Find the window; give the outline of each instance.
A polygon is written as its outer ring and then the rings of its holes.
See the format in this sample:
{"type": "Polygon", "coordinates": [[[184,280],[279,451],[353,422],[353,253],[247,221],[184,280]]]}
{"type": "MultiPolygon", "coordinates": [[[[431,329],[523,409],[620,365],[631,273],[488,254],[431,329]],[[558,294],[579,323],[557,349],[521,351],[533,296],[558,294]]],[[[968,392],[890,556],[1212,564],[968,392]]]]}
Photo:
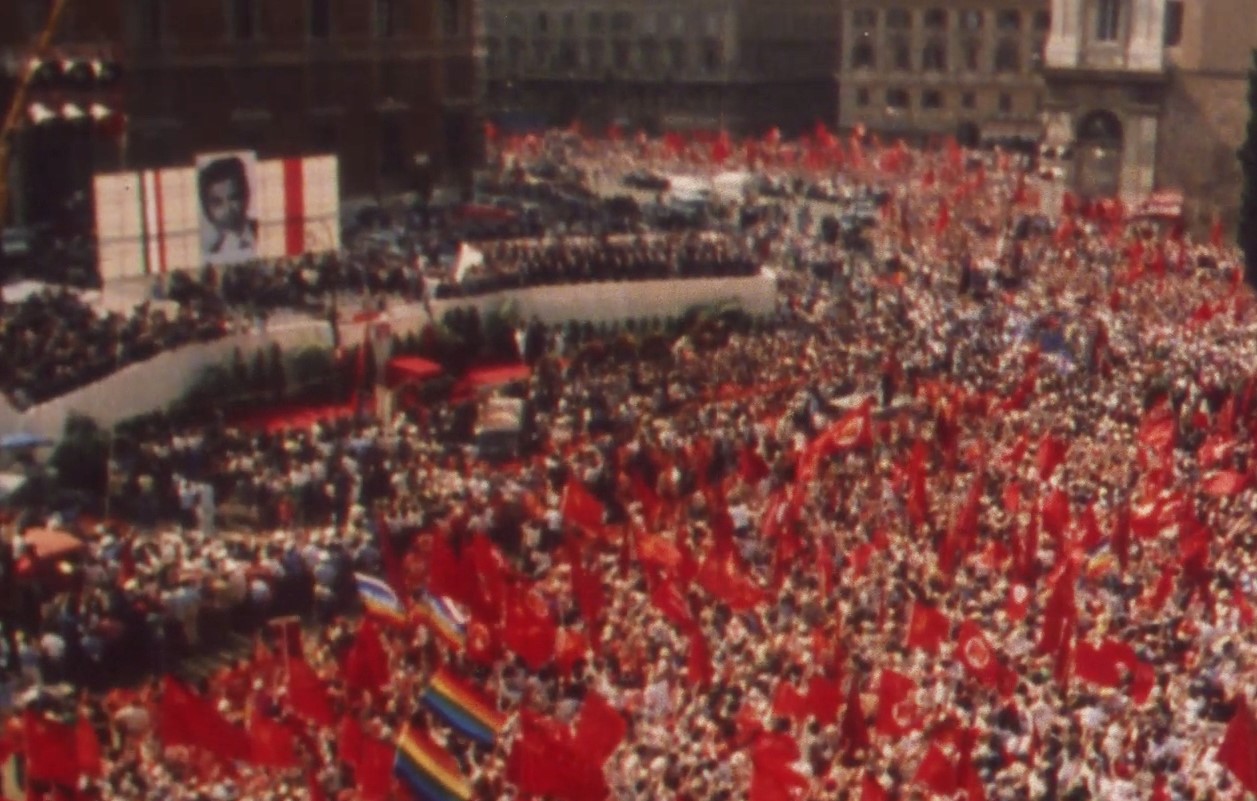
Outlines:
{"type": "Polygon", "coordinates": [[[533,40],[533,58],[532,62],[534,67],[540,69],[544,69],[550,67],[550,58],[551,54],[549,42],[545,40],[533,40]]]}
{"type": "Polygon", "coordinates": [[[963,42],[962,46],[965,69],[970,72],[978,72],[981,68],[981,61],[982,49],[981,42],[976,39],[970,39],[963,42]]]}
{"type": "Polygon", "coordinates": [[[1103,42],[1117,41],[1120,19],[1120,0],[1096,0],[1096,40],[1103,42]]]}
{"type": "Polygon", "coordinates": [[[678,71],[682,71],[686,69],[686,52],[685,41],[678,38],[670,39],[667,46],[668,50],[669,65],[671,69],[678,71]]]}
{"type": "Polygon", "coordinates": [[[977,31],[982,29],[983,25],[983,12],[980,10],[962,10],[960,13],[959,22],[962,29],[968,31],[977,31]]]}
{"type": "Polygon", "coordinates": [[[164,31],[164,0],[141,0],[136,4],[138,40],[143,44],[150,45],[157,45],[161,43],[164,31]]]}
{"type": "Polygon", "coordinates": [[[852,53],[852,67],[856,69],[874,69],[876,61],[874,49],[870,43],[866,41],[860,41],[854,47],[852,53]]]}
{"type": "Polygon", "coordinates": [[[1007,114],[1013,112],[1013,100],[1011,95],[1007,93],[1000,93],[998,100],[998,108],[1001,113],[1007,114]]]}
{"type": "Polygon", "coordinates": [[[1020,11],[1014,9],[1000,11],[997,16],[997,29],[1003,31],[1020,31],[1022,26],[1022,19],[1020,11]]]}
{"type": "Polygon", "coordinates": [[[995,72],[1000,73],[1014,73],[1021,70],[1021,57],[1019,44],[1014,40],[1005,38],[998,43],[995,54],[995,72]]]}
{"type": "Polygon", "coordinates": [[[946,44],[941,40],[935,39],[926,43],[922,55],[922,68],[926,71],[945,71],[947,67],[947,55],[946,44]]]}
{"type": "Polygon", "coordinates": [[[459,0],[439,0],[439,24],[441,32],[446,37],[457,37],[461,31],[461,12],[459,0]]]}
{"type": "Polygon", "coordinates": [[[535,18],[535,32],[539,34],[546,34],[549,28],[547,12],[539,12],[535,18]]]}
{"type": "Polygon", "coordinates": [[[396,11],[395,0],[375,0],[374,15],[375,37],[380,38],[390,38],[396,34],[396,11]]]}
{"type": "Polygon", "coordinates": [[[890,46],[892,57],[893,69],[900,71],[909,71],[912,69],[910,48],[907,39],[899,37],[890,42],[890,46]]]}
{"type": "Polygon", "coordinates": [[[906,9],[900,8],[893,8],[886,11],[886,27],[892,29],[907,29],[911,28],[912,21],[910,12],[906,9]]]}
{"type": "Polygon", "coordinates": [[[507,42],[506,60],[507,60],[508,69],[513,72],[518,72],[522,65],[525,48],[524,42],[519,37],[511,37],[507,42]]]}
{"type": "Polygon", "coordinates": [[[721,40],[713,38],[706,38],[703,43],[703,50],[702,61],[704,69],[710,73],[718,72],[724,65],[724,56],[721,40]]]}
{"type": "Polygon", "coordinates": [[[601,12],[591,12],[588,17],[587,22],[589,33],[601,33],[603,30],[603,16],[601,12]]]}
{"type": "Polygon", "coordinates": [[[592,71],[599,72],[603,70],[605,66],[605,49],[603,40],[599,39],[591,39],[586,44],[586,60],[588,68],[592,71]]]}
{"type": "Polygon", "coordinates": [[[939,8],[934,8],[926,11],[924,19],[925,28],[938,30],[945,29],[948,23],[947,10],[939,8]]]}
{"type": "Polygon", "coordinates": [[[630,61],[630,53],[629,42],[618,40],[613,43],[613,65],[615,70],[624,70],[628,69],[630,61]]]}
{"type": "Polygon", "coordinates": [[[565,39],[559,43],[558,58],[558,68],[567,71],[571,71],[576,70],[579,66],[579,56],[576,43],[574,41],[565,39]]]}
{"type": "Polygon", "coordinates": [[[888,89],[886,93],[886,103],[889,108],[896,109],[900,109],[907,108],[909,104],[909,95],[907,91],[903,89],[888,89]]]}
{"type": "Polygon", "coordinates": [[[877,11],[869,8],[853,10],[852,17],[852,24],[855,29],[862,29],[866,30],[875,28],[877,24],[877,11]]]}
{"type": "Polygon", "coordinates": [[[653,38],[646,38],[641,41],[639,45],[639,50],[640,62],[642,69],[651,72],[659,70],[660,66],[660,49],[658,41],[653,38]]]}
{"type": "Polygon", "coordinates": [[[1172,47],[1181,44],[1184,16],[1184,3],[1180,0],[1169,0],[1166,5],[1164,29],[1164,45],[1172,47]]]}
{"type": "Polygon", "coordinates": [[[926,90],[922,96],[921,105],[923,109],[936,110],[942,108],[943,104],[941,92],[937,90],[926,90]]]}
{"type": "Polygon", "coordinates": [[[256,31],[256,7],[253,0],[231,0],[231,29],[234,40],[239,41],[250,41],[254,39],[256,31]]]}
{"type": "Polygon", "coordinates": [[[869,89],[865,87],[860,87],[856,93],[856,105],[859,107],[867,107],[870,103],[870,94],[869,89]]]}
{"type": "Polygon", "coordinates": [[[1035,12],[1033,24],[1036,32],[1044,32],[1049,30],[1051,26],[1051,16],[1049,11],[1041,10],[1035,12]]]}
{"type": "Polygon", "coordinates": [[[610,23],[611,31],[618,33],[625,33],[630,32],[633,28],[633,17],[631,13],[625,12],[617,12],[611,15],[610,23]]]}
{"type": "Polygon", "coordinates": [[[961,100],[962,108],[971,110],[976,108],[976,96],[974,92],[969,91],[962,93],[961,100]]]}
{"type": "Polygon", "coordinates": [[[562,33],[569,35],[575,33],[576,24],[575,13],[570,11],[568,11],[563,13],[561,20],[562,33]]]}
{"type": "Polygon", "coordinates": [[[310,0],[309,9],[309,30],[311,38],[321,40],[329,39],[331,24],[331,15],[330,0],[310,0]]]}

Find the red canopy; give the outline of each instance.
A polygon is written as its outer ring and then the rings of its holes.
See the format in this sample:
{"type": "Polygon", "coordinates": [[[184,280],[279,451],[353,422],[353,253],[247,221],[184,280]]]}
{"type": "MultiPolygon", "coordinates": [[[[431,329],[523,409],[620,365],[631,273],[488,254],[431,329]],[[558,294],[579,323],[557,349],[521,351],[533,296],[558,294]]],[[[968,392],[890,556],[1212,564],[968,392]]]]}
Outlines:
{"type": "Polygon", "coordinates": [[[462,383],[467,389],[485,389],[514,382],[527,380],[531,375],[531,369],[525,364],[510,364],[504,365],[483,367],[472,369],[466,375],[462,383]]]}
{"type": "Polygon", "coordinates": [[[443,370],[441,366],[431,361],[417,357],[394,357],[388,362],[386,370],[386,379],[389,386],[394,387],[405,383],[429,380],[442,374],[443,370]]]}
{"type": "Polygon", "coordinates": [[[83,549],[84,545],[79,539],[65,532],[49,529],[29,529],[23,536],[25,541],[33,550],[37,558],[43,560],[62,558],[73,554],[83,549]]]}

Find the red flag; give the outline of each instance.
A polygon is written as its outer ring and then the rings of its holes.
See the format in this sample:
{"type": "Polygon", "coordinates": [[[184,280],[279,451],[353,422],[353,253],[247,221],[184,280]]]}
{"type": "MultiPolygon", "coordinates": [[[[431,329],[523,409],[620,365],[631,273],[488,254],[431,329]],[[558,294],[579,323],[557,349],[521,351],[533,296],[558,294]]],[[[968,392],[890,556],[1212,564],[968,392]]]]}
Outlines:
{"type": "Polygon", "coordinates": [[[457,554],[445,536],[438,534],[433,537],[429,558],[428,575],[428,591],[435,596],[447,596],[472,610],[476,615],[491,616],[491,610],[484,610],[477,582],[476,570],[465,548],[457,554]]]}
{"type": "Polygon", "coordinates": [[[1246,475],[1232,470],[1221,470],[1214,473],[1201,482],[1201,492],[1212,497],[1228,497],[1237,495],[1247,487],[1248,480],[1246,475]]]}
{"type": "Polygon", "coordinates": [[[806,699],[810,712],[821,725],[830,725],[838,722],[838,710],[841,703],[841,694],[838,684],[835,680],[819,674],[813,676],[809,679],[806,699]]]}
{"type": "Polygon", "coordinates": [[[999,687],[1002,671],[1002,666],[982,631],[971,621],[964,621],[959,628],[957,643],[957,655],[968,671],[973,677],[990,687],[999,687]]]}
{"type": "Polygon", "coordinates": [[[893,670],[882,669],[878,692],[878,710],[876,724],[877,731],[892,737],[899,738],[919,728],[918,710],[914,699],[917,688],[916,683],[908,677],[893,670]]]}
{"type": "Polygon", "coordinates": [[[913,778],[913,783],[927,788],[937,795],[949,797],[959,789],[957,784],[955,767],[945,756],[937,744],[931,744],[925,756],[920,763],[913,778]]]}
{"type": "Polygon", "coordinates": [[[858,758],[858,752],[868,750],[870,745],[870,738],[864,712],[862,708],[859,691],[859,677],[852,677],[849,686],[845,709],[840,725],[840,744],[848,758],[858,758]]]}
{"type": "Polygon", "coordinates": [[[385,801],[390,797],[392,789],[392,771],[396,750],[395,746],[372,737],[363,739],[360,758],[355,772],[355,776],[360,794],[368,801],[385,801]]]}
{"type": "Polygon", "coordinates": [[[1080,638],[1074,645],[1074,671],[1078,678],[1105,687],[1115,688],[1120,686],[1119,664],[1112,658],[1112,654],[1080,638]]]}
{"type": "Polygon", "coordinates": [[[565,488],[561,504],[561,512],[565,522],[593,531],[600,531],[603,525],[605,510],[602,503],[578,480],[570,478],[565,488]]]}
{"type": "Polygon", "coordinates": [[[1030,589],[1025,583],[1014,582],[1010,585],[1005,604],[1005,612],[1011,622],[1019,622],[1025,618],[1032,595],[1030,589]]]}
{"type": "Polygon", "coordinates": [[[522,794],[538,796],[545,795],[563,801],[604,801],[609,793],[600,765],[588,759],[582,759],[576,751],[571,733],[557,722],[525,710],[520,713],[520,731],[507,762],[507,777],[522,794]],[[556,770],[556,766],[562,766],[563,770],[556,770]]]}
{"type": "Polygon", "coordinates": [[[255,765],[278,768],[294,767],[298,765],[295,747],[295,739],[291,731],[277,722],[267,718],[255,708],[249,720],[250,762],[255,765]]]}
{"type": "Polygon", "coordinates": [[[377,628],[370,618],[364,617],[361,621],[355,638],[344,659],[342,667],[342,676],[349,690],[361,690],[377,692],[387,685],[390,677],[388,657],[377,628]]]}
{"type": "Polygon", "coordinates": [[[950,210],[949,205],[945,199],[940,200],[936,220],[935,218],[933,229],[936,236],[941,235],[946,232],[950,224],[950,210]]]}
{"type": "Polygon", "coordinates": [[[1039,443],[1036,458],[1036,464],[1040,480],[1046,482],[1052,475],[1056,469],[1065,459],[1069,449],[1069,444],[1045,433],[1039,443]]]}
{"type": "Polygon", "coordinates": [[[806,695],[788,681],[783,680],[778,685],[773,697],[772,706],[772,711],[775,716],[785,717],[798,722],[804,721],[811,713],[806,695]]]}
{"type": "Polygon", "coordinates": [[[765,733],[760,735],[752,746],[750,755],[753,769],[749,801],[790,801],[792,790],[805,790],[808,783],[791,765],[800,759],[800,751],[794,739],[786,734],[773,734],[765,733]]]}
{"type": "Polygon", "coordinates": [[[906,641],[908,647],[920,648],[933,655],[937,655],[940,645],[949,634],[950,624],[946,616],[937,609],[914,601],[911,613],[906,641]]]}
{"type": "Polygon", "coordinates": [[[861,786],[861,793],[859,801],[888,801],[888,794],[878,781],[870,774],[866,772],[862,775],[861,786]]]}
{"type": "Polygon", "coordinates": [[[697,575],[697,583],[714,597],[726,603],[734,611],[748,611],[767,599],[766,592],[757,586],[749,577],[744,575],[739,568],[739,560],[735,552],[730,551],[724,554],[712,554],[705,559],[697,575]]]}
{"type": "Polygon", "coordinates": [[[67,724],[49,719],[38,713],[28,710],[23,713],[23,725],[26,759],[26,772],[29,780],[52,783],[69,787],[77,786],[80,766],[75,747],[77,737],[75,728],[67,724]]]}
{"type": "Polygon", "coordinates": [[[1236,709],[1228,725],[1225,735],[1216,755],[1217,762],[1227,768],[1241,785],[1250,793],[1257,793],[1257,723],[1248,705],[1247,699],[1241,696],[1238,700],[1236,709]]]}
{"type": "Polygon", "coordinates": [[[79,772],[83,775],[94,777],[100,776],[102,772],[102,751],[98,737],[95,730],[86,716],[80,715],[76,724],[74,750],[76,754],[79,772]]]}
{"type": "Polygon", "coordinates": [[[600,576],[587,570],[578,554],[570,560],[571,568],[570,574],[573,595],[582,617],[591,631],[597,630],[606,599],[605,591],[600,576]]]}
{"type": "Polygon", "coordinates": [[[694,627],[694,620],[687,599],[674,582],[664,579],[656,582],[650,594],[652,604],[672,623],[684,629],[688,629],[694,627]]]}
{"type": "Polygon", "coordinates": [[[1068,497],[1061,489],[1055,489],[1043,502],[1041,512],[1043,527],[1058,545],[1063,542],[1063,537],[1069,525],[1071,517],[1068,497]]]}
{"type": "Polygon", "coordinates": [[[590,690],[586,695],[575,725],[574,742],[577,751],[597,765],[602,765],[619,746],[627,734],[628,725],[621,713],[613,707],[598,692],[590,690]]]}
{"type": "Polygon", "coordinates": [[[183,745],[200,747],[223,761],[248,759],[249,753],[249,741],[244,731],[226,720],[212,703],[196,695],[175,679],[167,675],[164,680],[162,695],[159,707],[159,737],[164,746],[183,745]]]}
{"type": "Polygon", "coordinates": [[[1232,600],[1239,613],[1241,623],[1246,627],[1251,627],[1257,620],[1257,616],[1247,600],[1244,593],[1239,587],[1234,587],[1232,593],[1232,600]]]}
{"type": "Polygon", "coordinates": [[[689,650],[687,660],[687,678],[695,687],[706,687],[710,684],[714,676],[709,649],[703,634],[698,627],[693,627],[689,632],[689,650]]]}
{"type": "Polygon", "coordinates": [[[337,729],[336,743],[337,753],[340,760],[356,769],[361,761],[365,737],[360,724],[356,718],[347,712],[341,719],[337,729]]]}
{"type": "Polygon", "coordinates": [[[647,533],[643,533],[638,537],[637,550],[639,560],[646,566],[658,568],[664,572],[675,576],[682,562],[682,554],[675,544],[661,536],[647,533]]]}
{"type": "Polygon", "coordinates": [[[289,661],[288,701],[293,711],[302,718],[322,726],[330,726],[336,721],[325,685],[310,666],[303,660],[294,659],[289,661]]]}
{"type": "Polygon", "coordinates": [[[537,670],[546,665],[554,656],[558,630],[549,609],[542,598],[525,588],[515,589],[508,602],[502,630],[502,641],[505,646],[522,658],[531,669],[537,670]]]}

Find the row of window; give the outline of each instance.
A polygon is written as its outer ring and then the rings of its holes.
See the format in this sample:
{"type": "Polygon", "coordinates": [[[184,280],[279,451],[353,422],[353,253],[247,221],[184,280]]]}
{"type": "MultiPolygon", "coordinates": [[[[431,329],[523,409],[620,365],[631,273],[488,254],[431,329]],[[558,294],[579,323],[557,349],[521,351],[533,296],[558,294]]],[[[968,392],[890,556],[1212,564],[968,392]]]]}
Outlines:
{"type": "Polygon", "coordinates": [[[696,13],[666,12],[636,14],[625,11],[606,12],[601,10],[592,10],[580,15],[574,11],[552,12],[543,10],[527,16],[508,10],[500,13],[491,12],[487,15],[486,26],[489,33],[530,33],[536,35],[562,34],[569,37],[582,33],[597,35],[608,33],[614,35],[640,34],[665,36],[700,31],[705,35],[716,35],[721,29],[725,15],[721,12],[696,13]]]}
{"type": "MultiPolygon", "coordinates": [[[[882,95],[886,109],[905,110],[912,106],[912,92],[903,88],[887,88],[882,95]]],[[[918,107],[925,110],[942,110],[946,108],[947,95],[938,89],[925,89],[920,94],[918,107]]],[[[997,105],[999,113],[1010,114],[1016,110],[1013,94],[1003,92],[998,94],[997,105]]],[[[866,87],[861,87],[856,92],[855,103],[857,107],[867,108],[873,105],[873,91],[866,87]]],[[[959,95],[959,109],[972,110],[977,109],[977,97],[975,92],[967,91],[959,95]]]]}
{"type": "MultiPolygon", "coordinates": [[[[1023,58],[1023,48],[1020,42],[1014,39],[1003,39],[996,43],[991,60],[987,62],[982,41],[968,40],[961,43],[958,63],[963,70],[971,72],[981,72],[989,69],[998,74],[1013,74],[1022,72],[1027,63],[1023,58]]],[[[950,68],[949,49],[945,40],[934,39],[927,42],[921,50],[918,69],[929,72],[943,72],[950,68]]],[[[893,38],[886,48],[886,61],[885,68],[900,71],[911,71],[914,67],[911,48],[906,38],[893,38]]],[[[878,52],[870,42],[861,40],[851,50],[850,64],[853,69],[877,69],[879,60],[878,52]]]]}
{"type": "MultiPolygon", "coordinates": [[[[249,42],[258,40],[262,34],[261,11],[265,0],[224,0],[228,35],[235,42],[249,42]]],[[[166,36],[168,6],[175,0],[134,0],[137,36],[143,44],[160,45],[166,36]]],[[[404,10],[410,5],[409,0],[369,0],[372,4],[371,21],[373,35],[379,38],[389,38],[397,35],[402,26],[401,19],[404,10]]],[[[335,36],[335,17],[333,11],[333,0],[306,0],[306,31],[312,40],[329,40],[335,36]]],[[[462,0],[440,0],[436,5],[438,17],[438,30],[445,36],[459,36],[464,27],[462,0]]]]}
{"type": "MultiPolygon", "coordinates": [[[[1050,14],[1046,11],[1035,11],[1028,21],[1022,11],[1015,9],[1005,9],[990,12],[996,30],[1011,32],[1021,31],[1029,23],[1035,31],[1047,31],[1050,27],[1050,14]]],[[[963,31],[980,31],[987,23],[988,11],[967,9],[955,11],[955,24],[963,31]]],[[[894,30],[907,30],[913,27],[915,20],[914,12],[905,8],[890,8],[883,11],[885,27],[894,30]]],[[[932,8],[924,11],[920,16],[924,28],[934,30],[947,30],[953,18],[948,10],[943,8],[932,8]]],[[[860,8],[853,11],[851,17],[853,28],[857,30],[870,30],[877,27],[879,19],[879,10],[874,8],[860,8]]]]}
{"type": "MultiPolygon", "coordinates": [[[[624,40],[607,41],[602,39],[591,39],[581,44],[570,39],[554,43],[548,40],[533,40],[530,57],[524,40],[517,38],[502,40],[490,37],[486,42],[491,69],[506,68],[514,72],[524,67],[570,71],[583,69],[596,72],[606,69],[627,70],[635,66],[643,71],[686,70],[691,67],[691,48],[687,40],[673,39],[663,42],[650,38],[634,44],[624,40]]],[[[722,40],[708,37],[697,44],[698,53],[693,65],[710,74],[718,73],[726,65],[722,40]]]]}

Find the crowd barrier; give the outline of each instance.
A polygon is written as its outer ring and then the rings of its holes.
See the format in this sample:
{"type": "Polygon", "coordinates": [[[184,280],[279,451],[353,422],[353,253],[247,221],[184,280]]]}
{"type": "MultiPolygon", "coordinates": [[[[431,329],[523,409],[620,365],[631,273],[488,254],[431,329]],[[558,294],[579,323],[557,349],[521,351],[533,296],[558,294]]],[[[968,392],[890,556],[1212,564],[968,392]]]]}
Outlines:
{"type": "MultiPolygon", "coordinates": [[[[673,318],[696,306],[730,302],[755,315],[769,315],[776,309],[776,275],[766,269],[751,277],[665,280],[552,286],[504,291],[467,298],[456,298],[392,307],[377,322],[387,322],[390,334],[403,335],[422,330],[432,318],[439,321],[449,309],[476,307],[481,314],[509,305],[523,322],[536,317],[547,324],[578,320],[597,324],[654,317],[673,318]]],[[[23,432],[59,440],[70,414],[86,415],[105,427],[164,408],[182,396],[206,367],[229,363],[238,348],[248,360],[255,353],[276,344],[285,351],[313,346],[331,348],[334,340],[332,325],[325,320],[306,318],[169,351],[148,360],[128,366],[106,378],[21,413],[0,397],[0,436],[23,432]]],[[[340,343],[346,347],[362,343],[371,322],[339,324],[340,343]]]]}

